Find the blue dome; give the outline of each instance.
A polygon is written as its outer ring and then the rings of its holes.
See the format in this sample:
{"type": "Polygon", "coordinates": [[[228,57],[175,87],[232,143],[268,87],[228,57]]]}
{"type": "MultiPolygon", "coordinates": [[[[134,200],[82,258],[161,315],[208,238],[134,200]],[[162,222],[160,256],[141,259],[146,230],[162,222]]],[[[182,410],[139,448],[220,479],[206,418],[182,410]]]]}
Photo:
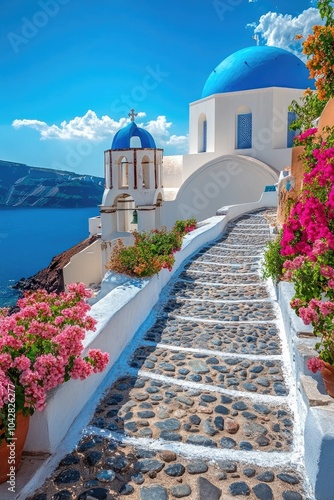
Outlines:
{"type": "Polygon", "coordinates": [[[265,46],[255,46],[239,50],[228,57],[221,62],[210,75],[205,84],[202,94],[202,98],[219,93],[231,92],[272,87],[281,87],[288,88],[305,89],[309,87],[314,88],[314,81],[309,79],[309,73],[305,65],[297,56],[281,48],[265,46]]]}
{"type": "Polygon", "coordinates": [[[142,148],[156,148],[155,142],[152,136],[149,132],[144,129],[140,128],[133,122],[131,122],[125,127],[120,130],[115,134],[112,144],[111,149],[130,149],[130,142],[132,137],[136,136],[140,138],[142,148]]]}

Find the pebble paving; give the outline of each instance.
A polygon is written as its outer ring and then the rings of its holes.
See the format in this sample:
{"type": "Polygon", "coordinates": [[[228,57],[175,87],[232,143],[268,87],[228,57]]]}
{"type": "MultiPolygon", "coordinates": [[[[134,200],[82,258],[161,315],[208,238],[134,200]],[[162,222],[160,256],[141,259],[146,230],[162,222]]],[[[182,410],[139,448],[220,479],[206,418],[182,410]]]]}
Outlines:
{"type": "Polygon", "coordinates": [[[188,263],[169,287],[169,295],[155,307],[155,323],[146,331],[129,356],[123,373],[117,374],[97,407],[85,435],[70,454],[66,455],[52,475],[29,500],[114,499],[162,500],[180,498],[207,500],[243,498],[266,500],[313,500],[308,491],[300,457],[295,452],[295,415],[289,397],[290,387],[281,345],[280,327],[277,318],[277,307],[269,287],[261,280],[260,265],[263,247],[271,237],[265,211],[248,214],[230,223],[221,240],[205,247],[188,263]]]}

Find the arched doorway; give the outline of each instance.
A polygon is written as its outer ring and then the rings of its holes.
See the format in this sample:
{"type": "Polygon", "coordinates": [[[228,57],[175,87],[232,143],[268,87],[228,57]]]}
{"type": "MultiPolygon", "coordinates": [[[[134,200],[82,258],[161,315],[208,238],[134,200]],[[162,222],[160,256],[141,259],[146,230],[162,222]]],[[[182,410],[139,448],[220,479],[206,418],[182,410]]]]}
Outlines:
{"type": "Polygon", "coordinates": [[[116,198],[114,203],[116,208],[117,224],[117,232],[129,232],[133,231],[137,229],[137,224],[133,223],[134,219],[135,219],[134,215],[135,209],[135,202],[133,198],[126,193],[123,193],[116,198]]]}

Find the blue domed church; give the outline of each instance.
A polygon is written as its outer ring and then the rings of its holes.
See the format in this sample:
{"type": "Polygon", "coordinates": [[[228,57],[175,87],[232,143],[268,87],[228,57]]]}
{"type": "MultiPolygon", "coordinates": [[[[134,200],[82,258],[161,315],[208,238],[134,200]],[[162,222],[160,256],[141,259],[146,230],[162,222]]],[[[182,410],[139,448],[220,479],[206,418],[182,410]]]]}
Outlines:
{"type": "Polygon", "coordinates": [[[304,63],[293,54],[280,48],[265,46],[254,46],[239,50],[226,58],[212,71],[204,85],[200,99],[189,104],[189,154],[181,156],[164,157],[164,194],[166,199],[175,201],[175,208],[179,218],[189,215],[203,218],[208,217],[221,206],[258,200],[266,185],[276,183],[280,172],[290,164],[294,132],[289,130],[289,125],[295,118],[288,108],[292,101],[300,98],[308,87],[313,88],[313,82],[304,63]]]}
{"type": "Polygon", "coordinates": [[[162,149],[157,148],[153,137],[145,130],[138,127],[134,121],[136,114],[131,110],[131,122],[115,134],[110,150],[105,152],[105,171],[106,187],[101,207],[102,239],[108,240],[113,238],[114,233],[128,232],[135,228],[147,230],[164,225],[171,227],[176,220],[194,216],[200,221],[214,215],[219,208],[228,205],[258,201],[266,186],[276,184],[281,171],[290,164],[294,133],[289,130],[289,124],[295,118],[288,108],[292,101],[300,98],[308,87],[314,87],[304,63],[293,54],[280,48],[265,46],[253,46],[238,51],[224,59],[211,73],[204,84],[203,90],[199,89],[199,99],[189,104],[189,154],[163,157],[162,149]]]}

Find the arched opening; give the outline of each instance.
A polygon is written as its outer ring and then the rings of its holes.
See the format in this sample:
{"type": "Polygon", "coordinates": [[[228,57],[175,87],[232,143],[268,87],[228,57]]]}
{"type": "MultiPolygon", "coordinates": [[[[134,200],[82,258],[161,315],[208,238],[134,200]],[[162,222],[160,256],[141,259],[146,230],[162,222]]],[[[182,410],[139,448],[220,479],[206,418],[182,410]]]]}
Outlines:
{"type": "Polygon", "coordinates": [[[238,108],[236,115],[236,149],[252,149],[252,113],[251,108],[244,106],[238,108]]]}
{"type": "Polygon", "coordinates": [[[140,138],[137,136],[132,136],[130,140],[130,148],[142,148],[142,144],[140,138]]]}
{"type": "Polygon", "coordinates": [[[117,232],[130,232],[137,229],[138,225],[132,222],[136,219],[134,214],[135,210],[135,203],[132,197],[125,193],[123,193],[116,198],[114,204],[116,206],[117,224],[117,232]]]}
{"type": "Polygon", "coordinates": [[[119,161],[119,188],[128,188],[129,186],[129,163],[127,158],[126,157],[122,157],[119,161]]]}
{"type": "Polygon", "coordinates": [[[207,119],[205,114],[201,113],[198,120],[198,152],[206,152],[207,150],[207,119]]]}
{"type": "Polygon", "coordinates": [[[142,160],[141,166],[142,168],[142,187],[145,189],[150,189],[150,161],[148,157],[149,156],[144,156],[142,160]]]}

